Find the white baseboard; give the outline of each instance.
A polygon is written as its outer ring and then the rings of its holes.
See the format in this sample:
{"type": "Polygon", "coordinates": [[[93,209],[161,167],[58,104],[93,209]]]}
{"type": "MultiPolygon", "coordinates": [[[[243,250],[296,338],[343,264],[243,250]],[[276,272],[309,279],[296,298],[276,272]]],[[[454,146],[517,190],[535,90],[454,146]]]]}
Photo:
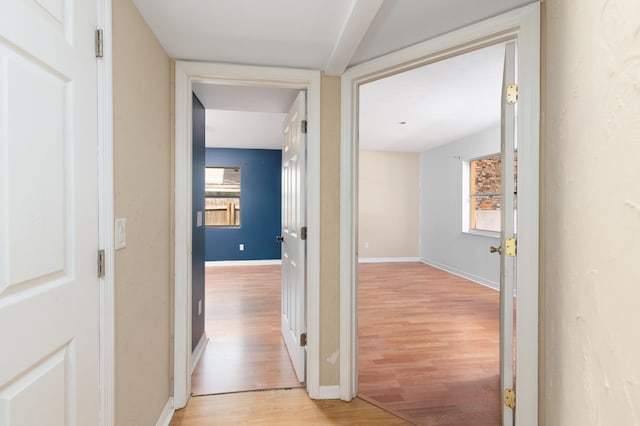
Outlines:
{"type": "Polygon", "coordinates": [[[406,262],[418,262],[421,260],[417,257],[396,257],[392,258],[358,258],[359,263],[385,263],[406,262]]]}
{"type": "Polygon", "coordinates": [[[192,352],[191,361],[191,375],[193,372],[197,366],[199,362],[209,340],[205,332],[204,332],[195,348],[192,352]]]}
{"type": "Polygon", "coordinates": [[[500,284],[495,282],[457,269],[440,263],[432,260],[422,258],[420,262],[444,271],[448,272],[452,274],[466,279],[482,285],[497,291],[501,290],[500,289],[500,284]]]}
{"type": "Polygon", "coordinates": [[[211,266],[251,266],[274,265],[279,265],[282,263],[281,259],[269,259],[265,260],[249,260],[227,261],[206,261],[205,264],[206,267],[211,266]]]}
{"type": "Polygon", "coordinates": [[[173,397],[169,397],[169,398],[157,422],[156,421],[156,426],[169,426],[172,419],[174,413],[173,402],[173,397]]]}
{"type": "Polygon", "coordinates": [[[316,399],[340,399],[339,385],[335,385],[333,386],[320,386],[319,389],[318,398],[316,399]]]}

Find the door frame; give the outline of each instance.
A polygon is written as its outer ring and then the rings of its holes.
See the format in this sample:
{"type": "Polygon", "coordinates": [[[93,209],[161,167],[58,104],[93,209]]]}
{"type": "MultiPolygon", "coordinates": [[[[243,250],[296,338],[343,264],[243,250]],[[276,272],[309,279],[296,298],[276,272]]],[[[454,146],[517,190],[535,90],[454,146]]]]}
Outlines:
{"type": "Polygon", "coordinates": [[[320,165],[320,103],[321,71],[297,69],[183,61],[175,61],[175,125],[174,180],[175,193],[174,230],[175,257],[174,282],[174,410],[186,406],[191,393],[191,378],[192,364],[191,353],[191,236],[192,216],[191,212],[192,182],[192,113],[191,109],[192,83],[197,82],[301,89],[307,91],[308,122],[307,145],[307,225],[308,229],[306,278],[307,284],[307,392],[311,398],[320,398],[320,350],[319,345],[320,305],[320,165]]]}
{"type": "Polygon", "coordinates": [[[341,81],[341,133],[340,212],[341,233],[340,254],[340,398],[348,401],[356,396],[358,388],[357,292],[358,288],[358,110],[358,87],[363,84],[502,41],[515,40],[518,48],[517,59],[519,91],[517,129],[519,156],[519,186],[523,195],[519,197],[518,267],[517,276],[519,303],[517,311],[517,396],[516,425],[537,425],[538,413],[538,254],[539,158],[540,82],[540,6],[537,2],[350,68],[343,75],[341,81]]]}
{"type": "Polygon", "coordinates": [[[99,303],[99,350],[100,416],[99,425],[104,426],[113,426],[115,421],[115,319],[114,264],[115,260],[114,239],[114,218],[113,107],[112,30],[112,0],[96,0],[97,27],[103,31],[103,58],[97,58],[97,117],[98,132],[97,136],[98,146],[98,206],[99,248],[105,251],[105,275],[100,278],[99,303]]]}

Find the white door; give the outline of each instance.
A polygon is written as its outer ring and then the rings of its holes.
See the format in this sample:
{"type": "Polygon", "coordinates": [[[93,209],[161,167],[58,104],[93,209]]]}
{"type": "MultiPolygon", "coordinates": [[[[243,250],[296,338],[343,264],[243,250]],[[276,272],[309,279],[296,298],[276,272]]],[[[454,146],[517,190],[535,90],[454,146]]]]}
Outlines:
{"type": "Polygon", "coordinates": [[[515,225],[514,166],[516,108],[516,89],[512,86],[516,83],[515,60],[515,42],[508,42],[505,47],[505,55],[502,94],[502,130],[501,138],[502,172],[501,241],[501,254],[500,329],[500,366],[502,413],[502,425],[514,425],[514,410],[506,404],[506,392],[515,389],[514,364],[514,291],[516,279],[516,256],[509,248],[512,241],[515,245],[516,230],[515,225]]]}
{"type": "Polygon", "coordinates": [[[0,4],[0,343],[0,424],[4,426],[48,425],[95,425],[99,423],[99,367],[98,363],[99,303],[97,268],[98,232],[97,169],[97,110],[96,61],[94,50],[94,33],[96,25],[96,3],[91,1],[49,0],[3,0],[0,4]]]}
{"type": "Polygon", "coordinates": [[[300,92],[292,106],[283,124],[284,139],[282,153],[282,233],[280,238],[282,245],[282,284],[281,307],[281,333],[299,381],[305,381],[305,353],[306,349],[301,337],[306,331],[306,285],[305,281],[306,243],[303,229],[306,225],[305,197],[306,179],[306,128],[306,99],[305,92],[300,92]]]}

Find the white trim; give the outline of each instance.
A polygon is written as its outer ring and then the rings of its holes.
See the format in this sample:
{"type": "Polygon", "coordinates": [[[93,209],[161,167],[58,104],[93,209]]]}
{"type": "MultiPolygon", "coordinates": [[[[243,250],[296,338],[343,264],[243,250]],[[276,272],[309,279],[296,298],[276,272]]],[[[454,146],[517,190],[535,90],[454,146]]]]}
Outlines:
{"type": "Polygon", "coordinates": [[[460,277],[484,286],[492,289],[498,291],[500,290],[500,283],[489,280],[478,276],[449,266],[429,259],[421,258],[420,262],[425,264],[460,277]]]}
{"type": "Polygon", "coordinates": [[[316,399],[339,399],[340,395],[339,390],[339,385],[335,385],[331,386],[320,386],[318,396],[316,399]]]}
{"type": "Polygon", "coordinates": [[[308,235],[307,248],[307,392],[313,399],[319,396],[320,360],[319,344],[320,308],[319,304],[320,296],[320,216],[320,92],[321,76],[320,71],[225,64],[177,61],[175,68],[175,240],[174,381],[174,403],[176,409],[184,407],[190,395],[191,387],[191,295],[191,160],[192,145],[191,136],[191,104],[192,82],[206,82],[233,85],[248,85],[293,88],[307,90],[308,117],[307,220],[308,235]]]}
{"type": "Polygon", "coordinates": [[[340,397],[346,401],[356,396],[358,380],[357,353],[357,210],[358,190],[357,91],[359,85],[490,44],[517,38],[518,46],[518,79],[520,98],[518,105],[519,186],[521,190],[519,200],[518,262],[517,278],[519,293],[517,315],[517,378],[518,408],[515,421],[518,426],[537,425],[538,421],[538,208],[539,198],[538,180],[539,172],[539,99],[540,95],[539,71],[540,6],[537,2],[478,23],[356,66],[348,70],[342,77],[341,111],[340,218],[341,227],[340,268],[340,397]]]}
{"type": "Polygon", "coordinates": [[[175,410],[173,406],[173,398],[169,397],[156,423],[156,426],[169,426],[173,416],[175,410]]]}
{"type": "Polygon", "coordinates": [[[281,265],[282,263],[281,259],[270,259],[266,260],[247,260],[225,261],[205,261],[205,267],[226,266],[254,266],[277,265],[281,265]]]}
{"type": "Polygon", "coordinates": [[[100,426],[111,426],[115,425],[115,387],[114,369],[115,362],[114,346],[115,337],[114,310],[115,304],[114,283],[114,209],[113,170],[113,100],[112,89],[113,85],[112,62],[112,0],[97,0],[97,27],[103,29],[103,58],[97,59],[98,144],[98,201],[99,247],[105,251],[105,276],[100,279],[99,338],[100,426]]]}
{"type": "Polygon", "coordinates": [[[202,335],[195,348],[192,352],[191,361],[191,375],[196,368],[209,341],[205,331],[202,335]]]}
{"type": "Polygon", "coordinates": [[[417,257],[395,257],[393,258],[359,258],[358,261],[360,263],[391,263],[412,262],[418,262],[421,260],[417,257]]]}

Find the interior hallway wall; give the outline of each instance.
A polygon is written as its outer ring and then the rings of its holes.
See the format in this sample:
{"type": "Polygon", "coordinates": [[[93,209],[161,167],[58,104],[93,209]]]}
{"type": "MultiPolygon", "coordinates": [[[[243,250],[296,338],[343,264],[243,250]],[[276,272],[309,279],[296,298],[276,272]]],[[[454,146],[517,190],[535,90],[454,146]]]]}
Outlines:
{"type": "Polygon", "coordinates": [[[323,74],[321,82],[321,146],[320,150],[321,160],[320,172],[321,176],[320,193],[320,226],[321,230],[320,243],[320,386],[337,386],[339,381],[340,305],[339,301],[340,281],[340,122],[340,77],[330,77],[323,74]]]}
{"type": "Polygon", "coordinates": [[[172,350],[171,333],[171,246],[171,171],[173,167],[171,155],[172,104],[171,91],[171,62],[153,34],[130,0],[113,0],[113,7],[114,196],[115,216],[127,218],[127,247],[115,252],[115,422],[118,426],[155,424],[171,393],[172,350]]]}
{"type": "Polygon", "coordinates": [[[544,362],[541,401],[541,418],[547,426],[620,425],[640,424],[640,310],[637,305],[640,298],[640,183],[640,3],[636,0],[596,0],[586,1],[548,0],[543,3],[543,34],[545,63],[542,68],[543,78],[542,222],[543,228],[543,305],[541,353],[544,362]]]}

